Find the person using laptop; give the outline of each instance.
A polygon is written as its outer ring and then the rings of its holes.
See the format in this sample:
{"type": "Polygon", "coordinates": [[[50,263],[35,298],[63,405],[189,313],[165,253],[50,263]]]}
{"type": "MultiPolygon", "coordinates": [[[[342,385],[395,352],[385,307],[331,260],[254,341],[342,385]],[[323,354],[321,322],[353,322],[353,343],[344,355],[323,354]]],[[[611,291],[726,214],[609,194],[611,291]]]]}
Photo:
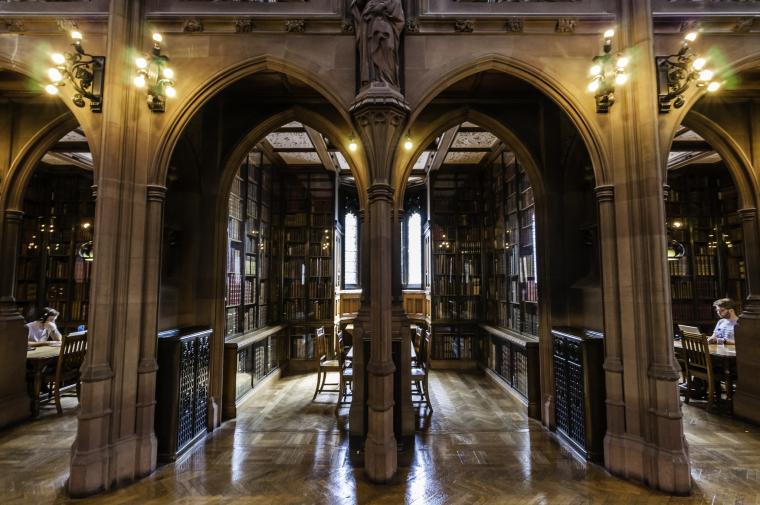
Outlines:
{"type": "Polygon", "coordinates": [[[715,301],[713,305],[719,318],[712,335],[708,339],[708,343],[727,344],[735,344],[734,329],[738,321],[738,316],[736,312],[737,305],[734,301],[728,298],[723,298],[715,301]]]}
{"type": "Polygon", "coordinates": [[[35,321],[26,324],[28,331],[28,346],[46,345],[51,341],[61,341],[62,336],[54,322],[60,313],[54,309],[46,307],[41,310],[41,316],[35,321]]]}

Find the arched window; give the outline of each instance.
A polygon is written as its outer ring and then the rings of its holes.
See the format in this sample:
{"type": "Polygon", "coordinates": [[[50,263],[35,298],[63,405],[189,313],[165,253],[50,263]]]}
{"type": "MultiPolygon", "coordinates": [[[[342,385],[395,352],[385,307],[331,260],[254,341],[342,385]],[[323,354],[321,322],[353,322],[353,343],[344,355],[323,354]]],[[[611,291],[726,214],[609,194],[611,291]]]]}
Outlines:
{"type": "Polygon", "coordinates": [[[411,288],[418,289],[422,288],[422,218],[420,212],[414,212],[407,218],[406,235],[406,278],[406,287],[411,288]]]}
{"type": "Polygon", "coordinates": [[[349,211],[345,216],[345,229],[344,252],[344,287],[349,288],[358,287],[358,223],[356,215],[349,211]]]}

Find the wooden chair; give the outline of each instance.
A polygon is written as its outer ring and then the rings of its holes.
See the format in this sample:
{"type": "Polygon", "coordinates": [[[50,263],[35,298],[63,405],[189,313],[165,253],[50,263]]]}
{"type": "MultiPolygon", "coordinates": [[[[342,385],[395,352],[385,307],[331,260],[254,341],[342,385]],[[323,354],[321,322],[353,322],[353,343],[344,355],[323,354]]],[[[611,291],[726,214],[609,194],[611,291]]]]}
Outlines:
{"type": "Polygon", "coordinates": [[[62,408],[60,398],[62,392],[75,387],[77,399],[80,399],[80,369],[84,360],[87,348],[87,332],[84,331],[70,333],[63,336],[59,355],[54,374],[48,377],[50,384],[50,389],[53,395],[58,414],[62,414],[62,408]]]}
{"type": "Polygon", "coordinates": [[[428,383],[430,360],[430,338],[429,334],[426,330],[423,337],[420,342],[420,351],[418,355],[417,365],[412,367],[411,372],[411,379],[414,390],[412,391],[413,405],[418,406],[425,404],[432,413],[433,411],[430,398],[428,383]],[[415,401],[413,397],[418,397],[419,399],[415,401]]]}
{"type": "Polygon", "coordinates": [[[707,386],[708,410],[712,408],[715,397],[715,382],[707,337],[701,334],[682,332],[682,343],[684,351],[684,355],[686,379],[687,385],[685,397],[685,403],[688,404],[693,390],[692,383],[692,378],[695,377],[699,378],[706,382],[707,386]]]}
{"type": "Polygon", "coordinates": [[[335,413],[337,414],[341,406],[346,405],[351,403],[350,397],[352,396],[353,377],[352,359],[348,357],[348,352],[351,348],[350,335],[340,331],[338,337],[340,369],[339,392],[338,400],[336,404],[335,413]]]}
{"type": "Polygon", "coordinates": [[[316,328],[316,348],[319,359],[317,382],[312,401],[316,398],[318,394],[326,392],[340,393],[339,389],[325,389],[326,386],[334,386],[338,387],[340,383],[329,383],[326,381],[328,372],[341,372],[340,360],[336,358],[336,354],[335,349],[329,349],[327,339],[323,327],[316,328]]]}

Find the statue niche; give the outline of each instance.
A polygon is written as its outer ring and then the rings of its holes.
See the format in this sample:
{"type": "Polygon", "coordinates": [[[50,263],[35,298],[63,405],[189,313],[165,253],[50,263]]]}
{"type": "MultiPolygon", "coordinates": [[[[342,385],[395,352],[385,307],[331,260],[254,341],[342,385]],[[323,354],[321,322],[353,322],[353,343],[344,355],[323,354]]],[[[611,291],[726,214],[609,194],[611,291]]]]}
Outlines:
{"type": "Polygon", "coordinates": [[[360,84],[362,88],[372,83],[380,82],[399,89],[399,70],[398,51],[401,31],[404,25],[405,19],[400,0],[352,0],[351,9],[359,52],[360,70],[360,84]]]}

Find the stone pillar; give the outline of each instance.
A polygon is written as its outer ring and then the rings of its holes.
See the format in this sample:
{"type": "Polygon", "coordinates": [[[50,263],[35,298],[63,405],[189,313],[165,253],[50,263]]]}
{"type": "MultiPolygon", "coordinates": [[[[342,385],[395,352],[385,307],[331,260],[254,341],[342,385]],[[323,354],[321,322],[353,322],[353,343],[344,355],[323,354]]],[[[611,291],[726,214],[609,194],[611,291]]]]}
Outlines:
{"type": "MultiPolygon", "coordinates": [[[[647,0],[625,0],[620,3],[620,30],[618,46],[637,56],[632,59],[629,85],[617,92],[617,100],[609,115],[609,123],[605,125],[610,137],[611,178],[615,189],[614,207],[617,242],[616,246],[619,327],[625,423],[625,434],[608,433],[605,441],[606,465],[613,473],[636,480],[670,493],[688,494],[691,486],[687,445],[683,434],[682,417],[677,387],[679,376],[672,345],[672,323],[669,276],[666,257],[665,207],[662,186],[666,169],[659,148],[658,107],[651,12],[651,2],[647,0]]],[[[613,357],[607,364],[614,387],[616,361],[613,357]]],[[[623,409],[612,404],[612,411],[618,416],[623,409]]],[[[618,429],[621,421],[613,416],[614,429],[618,429]]],[[[614,335],[617,330],[613,324],[611,330],[614,335]]]]}
{"type": "Polygon", "coordinates": [[[605,359],[604,363],[605,377],[607,431],[604,441],[604,460],[609,468],[624,468],[624,462],[620,460],[622,453],[612,449],[615,445],[622,446],[625,433],[625,408],[623,386],[623,370],[620,334],[619,294],[618,289],[616,234],[614,203],[614,187],[609,184],[595,188],[599,212],[598,218],[600,247],[603,300],[605,344],[605,359]]]}
{"type": "Polygon", "coordinates": [[[734,414],[756,423],[760,423],[760,384],[756,380],[760,373],[760,348],[757,337],[760,333],[760,295],[758,291],[760,287],[760,239],[758,229],[758,214],[756,208],[746,208],[739,211],[743,226],[745,267],[748,296],[744,302],[738,325],[735,330],[737,362],[737,383],[734,398],[734,414]]]}
{"type": "Polygon", "coordinates": [[[393,271],[392,258],[393,250],[392,223],[394,190],[391,185],[393,162],[408,110],[403,98],[397,91],[383,84],[373,83],[358,95],[351,109],[362,141],[369,171],[368,204],[367,214],[370,254],[369,273],[370,280],[369,297],[371,340],[369,362],[367,366],[368,394],[368,431],[365,443],[365,471],[370,480],[377,482],[387,482],[393,477],[397,469],[396,444],[394,433],[394,376],[395,368],[392,358],[392,308],[393,282],[388,273],[393,271]]]}
{"type": "Polygon", "coordinates": [[[353,345],[354,349],[352,364],[354,374],[352,388],[352,399],[349,414],[349,433],[352,438],[364,437],[366,432],[365,405],[366,407],[365,386],[367,356],[364,352],[364,339],[370,335],[364,333],[369,327],[370,316],[369,301],[370,282],[369,275],[370,249],[368,227],[365,217],[366,213],[364,209],[358,209],[357,220],[359,228],[359,273],[360,285],[362,289],[360,307],[358,314],[354,321],[353,345]]]}
{"type": "Polygon", "coordinates": [[[1,214],[3,220],[0,255],[3,260],[0,266],[0,429],[30,416],[30,399],[27,394],[25,375],[27,331],[24,320],[17,310],[14,297],[16,260],[23,212],[18,210],[6,210],[1,214]]]}
{"type": "Polygon", "coordinates": [[[68,486],[71,496],[85,496],[125,484],[154,470],[156,457],[153,426],[158,270],[163,189],[149,185],[148,171],[150,154],[141,147],[148,144],[150,114],[145,105],[145,96],[131,85],[128,69],[133,67],[134,50],[149,43],[143,39],[142,1],[110,0],[102,135],[100,139],[100,162],[96,169],[97,194],[95,218],[94,257],[90,295],[89,335],[88,350],[82,370],[81,405],[77,436],[72,447],[71,469],[68,486]]]}
{"type": "Polygon", "coordinates": [[[408,318],[403,305],[403,297],[401,277],[401,222],[404,216],[401,208],[396,208],[394,212],[393,227],[393,241],[392,248],[393,252],[392,287],[392,339],[400,345],[401,354],[399,362],[400,368],[397,372],[401,375],[400,380],[400,397],[396,399],[397,408],[401,408],[401,435],[406,437],[414,435],[414,412],[411,393],[411,337],[410,326],[411,322],[408,318]]]}

